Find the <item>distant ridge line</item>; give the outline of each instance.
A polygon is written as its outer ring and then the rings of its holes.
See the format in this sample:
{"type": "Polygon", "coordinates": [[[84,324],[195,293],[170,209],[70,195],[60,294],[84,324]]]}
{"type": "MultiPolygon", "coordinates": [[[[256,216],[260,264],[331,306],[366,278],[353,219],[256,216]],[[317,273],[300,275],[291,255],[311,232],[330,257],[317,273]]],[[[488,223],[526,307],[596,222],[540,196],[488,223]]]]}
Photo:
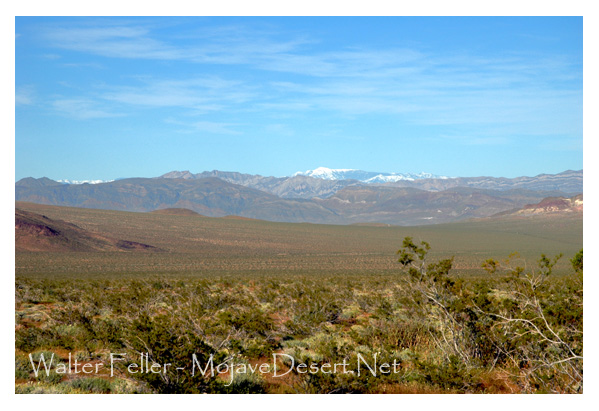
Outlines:
{"type": "Polygon", "coordinates": [[[159,209],[185,209],[209,217],[224,217],[228,215],[271,221],[334,224],[375,223],[401,225],[435,224],[489,216],[505,211],[523,207],[527,204],[535,204],[548,197],[570,197],[582,193],[583,172],[570,170],[559,174],[543,174],[535,177],[503,178],[483,177],[407,180],[376,184],[367,183],[356,180],[328,180],[300,175],[293,177],[268,177],[215,170],[196,174],[188,172],[172,172],[157,178],[139,178],[121,179],[107,183],[74,185],[62,184],[46,178],[37,179],[25,178],[15,184],[15,200],[42,204],[141,212],[153,211],[159,209]]]}

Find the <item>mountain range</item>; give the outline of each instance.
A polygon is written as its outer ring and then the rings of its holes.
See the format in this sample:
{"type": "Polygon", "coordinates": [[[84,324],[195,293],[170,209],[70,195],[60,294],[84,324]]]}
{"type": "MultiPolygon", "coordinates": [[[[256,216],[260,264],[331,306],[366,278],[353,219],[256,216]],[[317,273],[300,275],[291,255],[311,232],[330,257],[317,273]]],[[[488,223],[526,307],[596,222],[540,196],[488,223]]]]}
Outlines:
{"type": "Polygon", "coordinates": [[[266,177],[235,172],[210,171],[194,174],[188,171],[172,171],[157,178],[169,178],[190,180],[214,177],[231,183],[237,184],[267,192],[283,198],[327,198],[348,186],[370,186],[409,187],[422,189],[428,191],[441,191],[458,187],[466,187],[497,190],[507,190],[519,188],[537,191],[553,191],[568,195],[574,195],[583,192],[583,170],[575,171],[570,170],[557,174],[541,174],[534,177],[501,178],[491,177],[452,177],[438,176],[427,173],[409,174],[371,172],[348,169],[330,169],[322,167],[313,170],[295,173],[292,177],[266,177]]]}
{"type": "Polygon", "coordinates": [[[218,217],[230,215],[274,221],[342,224],[365,223],[380,223],[400,225],[417,225],[456,221],[476,217],[485,217],[539,202],[548,197],[568,197],[582,192],[583,171],[568,171],[554,175],[544,174],[534,177],[504,178],[482,177],[455,178],[441,177],[429,178],[416,176],[384,183],[375,183],[367,172],[356,173],[360,170],[332,170],[327,174],[322,167],[319,172],[311,173],[320,177],[299,174],[289,177],[269,177],[231,172],[211,171],[195,174],[185,171],[174,171],[155,178],[131,178],[96,184],[65,184],[46,178],[24,178],[15,184],[16,200],[44,204],[143,212],[169,208],[184,208],[207,216],[218,217]],[[350,175],[363,179],[335,179],[350,175]]]}

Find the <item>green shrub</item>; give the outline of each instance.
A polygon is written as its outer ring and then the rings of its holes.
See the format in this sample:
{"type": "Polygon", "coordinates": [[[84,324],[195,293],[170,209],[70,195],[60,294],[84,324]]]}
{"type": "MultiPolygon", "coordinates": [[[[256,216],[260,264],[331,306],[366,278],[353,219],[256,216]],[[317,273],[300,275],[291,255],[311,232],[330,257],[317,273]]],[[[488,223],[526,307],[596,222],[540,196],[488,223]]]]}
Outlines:
{"type": "Polygon", "coordinates": [[[68,383],[73,389],[81,391],[88,393],[112,393],[112,386],[110,381],[106,379],[97,377],[87,377],[85,378],[77,378],[70,381],[68,383]]]}
{"type": "Polygon", "coordinates": [[[581,249],[570,261],[574,270],[578,273],[582,273],[583,271],[583,249],[581,249]]]}
{"type": "Polygon", "coordinates": [[[159,393],[194,393],[211,392],[217,390],[220,384],[215,377],[209,376],[205,378],[192,374],[194,354],[201,365],[208,363],[210,355],[214,355],[215,365],[224,360],[224,355],[219,353],[203,341],[200,337],[182,328],[182,324],[167,316],[157,316],[153,318],[143,314],[132,323],[128,333],[128,343],[133,351],[129,363],[140,360],[133,353],[148,353],[150,363],[171,364],[166,373],[138,373],[132,374],[133,377],[148,384],[154,390],[159,393]],[[179,371],[177,367],[185,369],[179,371]]]}

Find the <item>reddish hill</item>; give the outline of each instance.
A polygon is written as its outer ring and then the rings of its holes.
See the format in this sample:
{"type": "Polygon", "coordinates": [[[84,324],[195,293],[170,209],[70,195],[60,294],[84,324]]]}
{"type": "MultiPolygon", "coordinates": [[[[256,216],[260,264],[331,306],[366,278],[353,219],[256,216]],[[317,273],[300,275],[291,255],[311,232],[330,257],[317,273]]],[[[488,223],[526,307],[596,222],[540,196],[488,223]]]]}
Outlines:
{"type": "Polygon", "coordinates": [[[15,212],[15,251],[127,251],[138,250],[159,251],[159,249],[150,245],[107,237],[100,234],[91,232],[64,221],[51,219],[43,215],[22,210],[17,208],[15,212]]]}
{"type": "Polygon", "coordinates": [[[518,213],[521,214],[536,214],[559,213],[583,212],[583,195],[580,194],[572,198],[558,197],[549,197],[536,204],[529,204],[523,207],[518,213]]]}
{"type": "Polygon", "coordinates": [[[583,194],[578,195],[570,198],[562,197],[549,197],[545,198],[538,203],[532,204],[528,204],[521,208],[499,213],[492,217],[509,216],[533,216],[535,215],[546,216],[583,213],[583,194]]]}

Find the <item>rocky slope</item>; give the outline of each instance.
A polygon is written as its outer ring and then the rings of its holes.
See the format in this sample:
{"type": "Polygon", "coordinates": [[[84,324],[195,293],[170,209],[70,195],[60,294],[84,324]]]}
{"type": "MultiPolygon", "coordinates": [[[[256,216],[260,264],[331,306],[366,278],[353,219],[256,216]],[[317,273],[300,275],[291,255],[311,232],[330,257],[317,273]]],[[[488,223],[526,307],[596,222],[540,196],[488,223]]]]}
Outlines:
{"type": "Polygon", "coordinates": [[[432,191],[438,191],[456,187],[466,187],[497,190],[507,190],[519,188],[538,191],[561,191],[562,193],[575,194],[582,193],[583,189],[583,170],[576,171],[568,170],[558,174],[541,174],[534,177],[501,178],[489,177],[463,177],[444,179],[429,179],[410,181],[404,181],[387,184],[390,186],[401,187],[414,187],[432,191]]]}
{"type": "Polygon", "coordinates": [[[15,251],[142,251],[160,251],[159,249],[150,245],[136,242],[111,238],[85,230],[73,224],[49,218],[43,215],[15,208],[15,251]]]}
{"type": "Polygon", "coordinates": [[[583,194],[578,195],[570,198],[562,197],[548,197],[543,199],[539,202],[534,204],[528,204],[521,208],[507,211],[499,214],[500,215],[527,216],[534,216],[536,215],[549,216],[557,214],[572,214],[583,213],[583,194]]]}

